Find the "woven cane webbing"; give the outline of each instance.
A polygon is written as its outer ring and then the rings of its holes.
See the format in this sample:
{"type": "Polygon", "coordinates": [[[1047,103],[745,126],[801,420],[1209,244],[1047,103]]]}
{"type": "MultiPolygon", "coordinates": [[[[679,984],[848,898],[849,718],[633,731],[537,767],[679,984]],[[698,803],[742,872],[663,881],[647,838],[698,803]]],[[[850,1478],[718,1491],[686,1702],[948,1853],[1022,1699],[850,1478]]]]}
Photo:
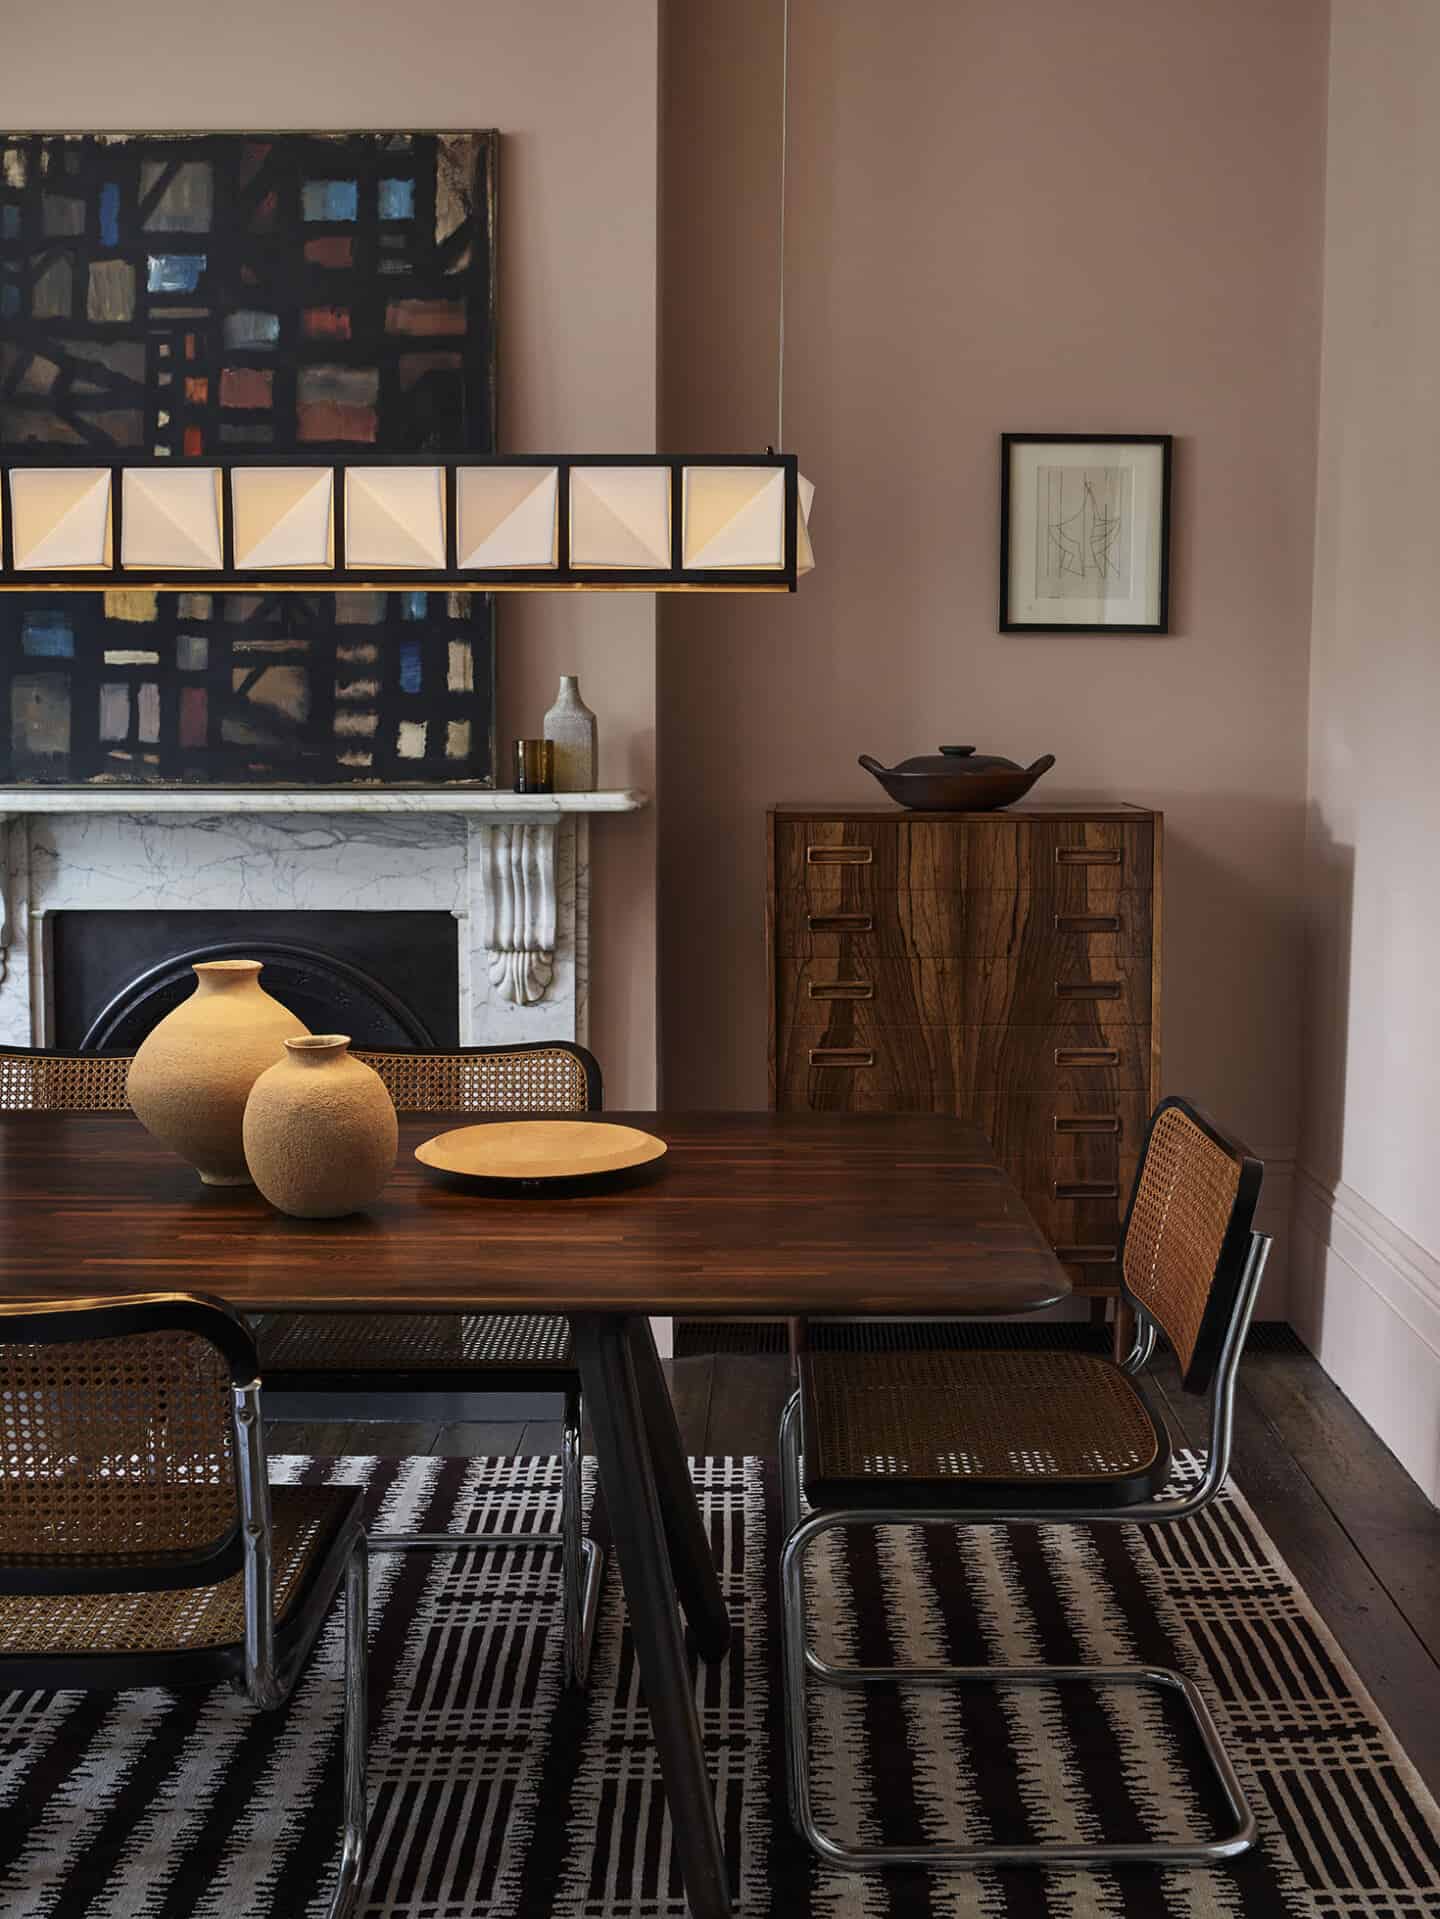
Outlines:
{"type": "Polygon", "coordinates": [[[584,1113],[590,1104],[583,1062],[563,1048],[538,1050],[461,1053],[428,1052],[406,1053],[358,1051],[355,1056],[373,1068],[383,1079],[399,1112],[549,1112],[584,1113]]]}
{"type": "MultiPolygon", "coordinates": [[[[178,1591],[122,1593],[0,1596],[0,1652],[22,1656],[166,1653],[240,1644],[245,1638],[243,1573],[212,1585],[178,1591]]],[[[304,1586],[306,1573],[330,1542],[337,1516],[347,1510],[347,1499],[333,1488],[271,1487],[275,1621],[281,1622],[304,1586]]]]}
{"type": "Polygon", "coordinates": [[[0,1343],[0,1565],[72,1565],[92,1558],[142,1563],[158,1555],[197,1554],[230,1535],[239,1517],[231,1442],[231,1379],[225,1359],[210,1341],[190,1332],[168,1331],[61,1343],[0,1343]]]}
{"type": "Polygon", "coordinates": [[[1108,1360],[1075,1351],[981,1350],[898,1353],[805,1353],[801,1358],[804,1463],[807,1489],[838,1481],[869,1486],[882,1498],[901,1480],[933,1484],[941,1501],[964,1500],[978,1481],[1008,1487],[1022,1506],[1031,1495],[1043,1498],[1045,1485],[1135,1477],[1153,1469],[1165,1449],[1146,1405],[1124,1374],[1108,1360]]]}
{"type": "Polygon", "coordinates": [[[1128,1290],[1156,1321],[1175,1349],[1182,1373],[1190,1368],[1239,1191],[1241,1163],[1177,1105],[1163,1109],[1152,1128],[1134,1197],[1123,1249],[1123,1275],[1128,1290]]]}
{"type": "Polygon", "coordinates": [[[72,1055],[0,1048],[0,1111],[30,1110],[92,1112],[128,1109],[126,1085],[131,1059],[129,1055],[72,1055]]]}
{"type": "Polygon", "coordinates": [[[508,1368],[573,1370],[575,1364],[568,1320],[548,1315],[419,1315],[384,1313],[376,1314],[280,1314],[256,1331],[263,1375],[314,1369],[394,1372],[458,1371],[508,1368]]]}

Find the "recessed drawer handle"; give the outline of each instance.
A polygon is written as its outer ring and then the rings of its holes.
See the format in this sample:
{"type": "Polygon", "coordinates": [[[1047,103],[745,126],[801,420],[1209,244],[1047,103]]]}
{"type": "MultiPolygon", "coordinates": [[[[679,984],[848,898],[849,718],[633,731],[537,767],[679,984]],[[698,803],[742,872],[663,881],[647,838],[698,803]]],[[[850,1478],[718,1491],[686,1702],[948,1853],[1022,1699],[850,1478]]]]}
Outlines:
{"type": "Polygon", "coordinates": [[[835,1067],[849,1069],[871,1068],[875,1063],[875,1055],[872,1049],[849,1047],[817,1047],[809,1049],[809,1062],[812,1067],[835,1067]]]}
{"type": "Polygon", "coordinates": [[[1055,981],[1054,991],[1056,999],[1089,1000],[1112,1000],[1121,998],[1124,990],[1124,981],[1101,980],[1097,981],[1055,981]]]}
{"type": "Polygon", "coordinates": [[[1100,1047],[1076,1047],[1072,1048],[1055,1048],[1054,1053],[1054,1062],[1057,1067],[1080,1069],[1114,1067],[1120,1063],[1120,1052],[1118,1048],[1100,1047]]]}
{"type": "Polygon", "coordinates": [[[1121,928],[1121,917],[1117,914],[1087,915],[1058,913],[1053,917],[1056,932],[1082,935],[1119,932],[1121,928]]]}
{"type": "Polygon", "coordinates": [[[866,933],[874,930],[874,916],[866,913],[807,914],[807,927],[811,932],[866,933]]]}
{"type": "Polygon", "coordinates": [[[1053,1119],[1054,1131],[1060,1135],[1119,1135],[1121,1131],[1121,1120],[1118,1114],[1082,1114],[1078,1115],[1055,1115],[1053,1119]]]}
{"type": "Polygon", "coordinates": [[[1055,864],[1074,866],[1101,865],[1121,865],[1122,851],[1115,848],[1064,847],[1058,845],[1054,850],[1055,864]]]}
{"type": "Polygon", "coordinates": [[[869,865],[873,863],[874,848],[866,846],[807,844],[805,851],[806,864],[811,865],[869,865]]]}
{"type": "Polygon", "coordinates": [[[1053,1197],[1058,1200],[1111,1200],[1119,1198],[1119,1188],[1117,1182],[1076,1180],[1072,1181],[1056,1181],[1052,1183],[1053,1197]]]}
{"type": "Polygon", "coordinates": [[[1057,1259],[1064,1263],[1083,1265],[1114,1265],[1117,1259],[1117,1248],[1113,1245],[1056,1245],[1054,1249],[1057,1259]]]}
{"type": "Polygon", "coordinates": [[[875,989],[873,982],[862,980],[838,980],[829,982],[807,981],[807,990],[809,999],[827,1001],[857,1001],[874,999],[875,989]]]}

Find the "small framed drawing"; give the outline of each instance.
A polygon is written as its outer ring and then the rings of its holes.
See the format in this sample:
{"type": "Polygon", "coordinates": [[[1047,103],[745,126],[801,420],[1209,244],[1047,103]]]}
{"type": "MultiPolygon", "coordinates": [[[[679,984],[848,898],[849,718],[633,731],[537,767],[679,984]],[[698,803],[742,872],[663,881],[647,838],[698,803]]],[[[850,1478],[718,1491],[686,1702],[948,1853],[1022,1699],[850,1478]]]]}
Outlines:
{"type": "Polygon", "coordinates": [[[1172,438],[1168,435],[1003,434],[1001,446],[1000,631],[1167,633],[1172,438]]]}

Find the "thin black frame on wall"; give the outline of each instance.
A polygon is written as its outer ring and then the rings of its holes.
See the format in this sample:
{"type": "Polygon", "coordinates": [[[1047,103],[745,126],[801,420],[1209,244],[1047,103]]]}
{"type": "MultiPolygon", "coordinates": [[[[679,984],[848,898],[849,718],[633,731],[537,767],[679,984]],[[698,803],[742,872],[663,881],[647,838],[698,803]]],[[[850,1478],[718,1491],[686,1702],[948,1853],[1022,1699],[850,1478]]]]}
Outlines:
{"type": "MultiPolygon", "coordinates": [[[[1165,634],[1169,632],[1170,559],[1173,445],[1172,435],[1093,433],[1001,433],[999,592],[999,630],[1003,633],[1120,634],[1165,634]],[[1038,446],[1069,448],[1080,446],[1155,448],[1160,450],[1159,502],[1151,517],[1159,524],[1147,542],[1156,579],[1156,618],[1145,620],[1065,620],[1054,617],[1017,617],[1011,594],[1012,526],[1018,495],[1013,483],[1014,449],[1038,446]]],[[[1101,574],[1112,559],[1111,548],[1118,540],[1130,538],[1121,510],[1097,504],[1088,482],[1082,482],[1082,496],[1071,515],[1056,519],[1053,530],[1057,542],[1045,561],[1059,573],[1072,573],[1078,556],[1081,582],[1092,558],[1101,574]],[[1073,534],[1062,530],[1078,517],[1083,531],[1073,534]]],[[[1072,586],[1068,598],[1083,598],[1083,584],[1078,594],[1072,586]]],[[[1054,511],[1063,514],[1064,494],[1054,511]]],[[[1056,595],[1054,604],[1061,604],[1066,596],[1056,595]]],[[[1037,578],[1042,565],[1037,555],[1037,578]]]]}

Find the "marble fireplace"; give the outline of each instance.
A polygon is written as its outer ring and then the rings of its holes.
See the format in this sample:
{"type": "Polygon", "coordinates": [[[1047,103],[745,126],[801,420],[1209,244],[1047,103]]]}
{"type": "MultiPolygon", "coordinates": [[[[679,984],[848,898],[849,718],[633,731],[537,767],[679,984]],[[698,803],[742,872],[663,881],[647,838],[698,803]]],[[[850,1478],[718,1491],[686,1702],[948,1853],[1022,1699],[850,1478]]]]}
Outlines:
{"type": "Polygon", "coordinates": [[[589,963],[589,832],[593,816],[630,812],[646,805],[646,795],[628,789],[547,796],[461,789],[173,789],[28,787],[0,789],[0,1044],[45,1045],[56,1041],[58,976],[54,934],[61,914],[221,913],[243,939],[244,915],[316,916],[306,944],[323,949],[326,914],[448,914],[452,921],[460,1044],[587,1038],[589,963]]]}

